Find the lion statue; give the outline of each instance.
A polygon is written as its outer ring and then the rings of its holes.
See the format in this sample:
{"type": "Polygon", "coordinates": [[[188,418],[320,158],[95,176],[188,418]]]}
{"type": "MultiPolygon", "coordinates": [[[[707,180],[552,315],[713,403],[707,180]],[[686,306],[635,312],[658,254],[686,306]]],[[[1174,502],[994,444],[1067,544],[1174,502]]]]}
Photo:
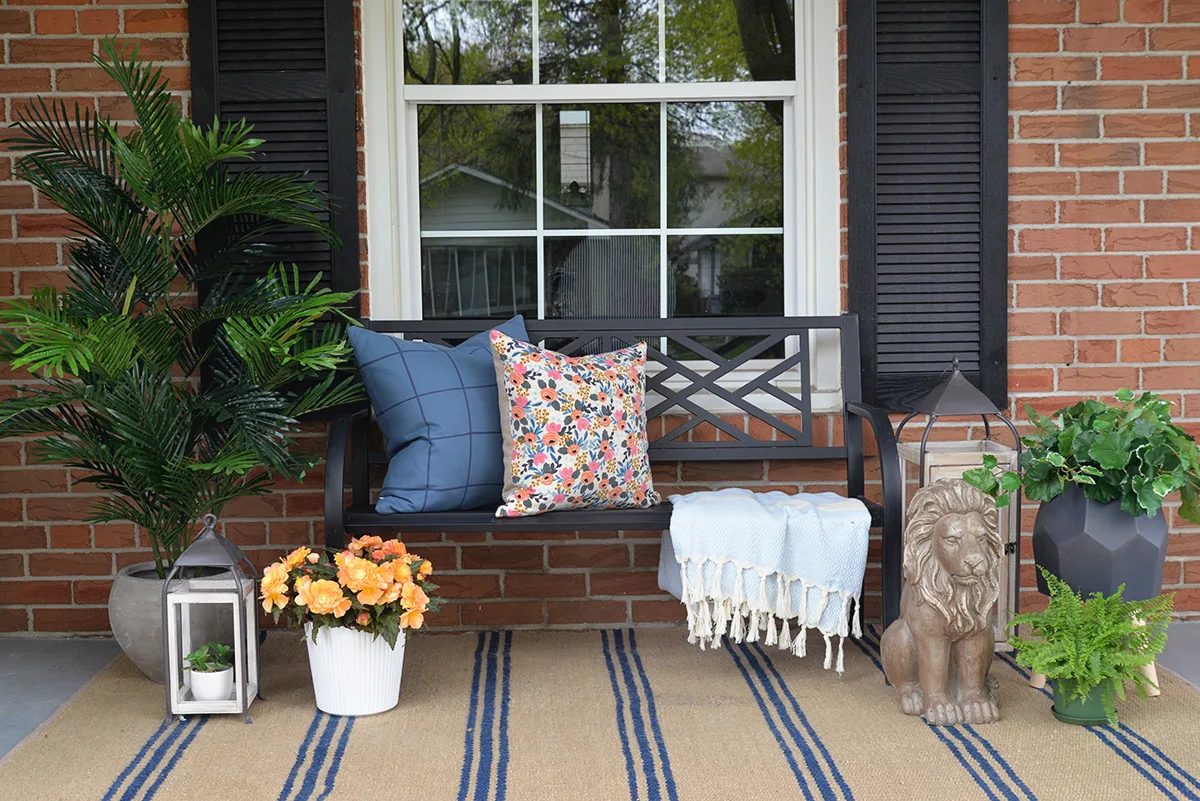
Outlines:
{"type": "Polygon", "coordinates": [[[905,533],[904,564],[905,585],[901,598],[900,617],[887,628],[880,643],[886,679],[897,688],[903,713],[924,716],[929,724],[986,723],[1000,719],[995,697],[996,682],[988,674],[994,652],[993,609],[999,590],[999,564],[1002,551],[995,500],[959,479],[942,479],[919,490],[912,499],[905,533]]]}

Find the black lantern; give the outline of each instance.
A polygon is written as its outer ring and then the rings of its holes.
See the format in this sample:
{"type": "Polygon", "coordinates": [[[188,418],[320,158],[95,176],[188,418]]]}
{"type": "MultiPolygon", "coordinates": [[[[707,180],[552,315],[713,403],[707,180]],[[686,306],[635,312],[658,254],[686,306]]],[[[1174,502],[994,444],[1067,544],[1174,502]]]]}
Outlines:
{"type": "Polygon", "coordinates": [[[242,714],[244,722],[249,723],[248,708],[258,694],[260,675],[258,621],[256,602],[256,570],[243,551],[213,530],[217,519],[210,513],[203,518],[204,529],[175,562],[163,586],[163,625],[167,715],[227,713],[242,714]],[[192,641],[197,619],[210,618],[223,607],[228,609],[222,616],[226,624],[232,616],[233,662],[228,682],[214,692],[210,676],[197,674],[185,668],[184,661],[193,648],[206,644],[192,641]]]}
{"type": "MultiPolygon", "coordinates": [[[[960,478],[966,470],[982,467],[984,455],[994,456],[1001,468],[1019,472],[1021,445],[1015,426],[1002,414],[995,404],[963,375],[955,358],[944,379],[931,391],[912,405],[912,410],[899,424],[896,433],[898,441],[905,426],[918,415],[925,414],[927,422],[919,444],[902,442],[897,445],[906,487],[910,486],[909,468],[914,466],[918,469],[916,486],[920,487],[942,478],[960,478]],[[980,417],[984,426],[983,440],[940,441],[931,443],[929,439],[934,423],[945,417],[980,417]],[[1015,448],[992,440],[992,417],[1000,421],[1013,435],[1015,448]]],[[[1001,567],[1000,595],[994,633],[997,647],[1006,650],[1008,622],[1016,612],[1019,589],[1020,490],[1013,493],[1014,502],[999,511],[1000,537],[1005,544],[1001,567]]]]}

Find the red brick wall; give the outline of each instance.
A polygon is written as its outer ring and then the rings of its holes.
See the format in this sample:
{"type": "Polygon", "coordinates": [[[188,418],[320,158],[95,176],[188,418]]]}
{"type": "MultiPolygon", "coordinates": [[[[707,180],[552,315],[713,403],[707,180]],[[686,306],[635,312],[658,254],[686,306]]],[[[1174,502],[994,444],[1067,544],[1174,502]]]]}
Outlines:
{"type": "MultiPolygon", "coordinates": [[[[1200,141],[1200,3],[1189,0],[1017,0],[1010,2],[1010,362],[1009,387],[1017,409],[1027,402],[1043,412],[1124,386],[1163,393],[1176,403],[1176,413],[1193,435],[1200,434],[1200,141]]],[[[1200,614],[1200,529],[1181,520],[1171,508],[1172,535],[1164,584],[1177,592],[1177,609],[1200,614]]]]}
{"type": "MultiPolygon", "coordinates": [[[[1011,352],[1014,405],[1029,401],[1043,411],[1126,384],[1166,391],[1178,400],[1186,419],[1200,420],[1200,340],[1187,301],[1200,280],[1200,254],[1187,252],[1200,222],[1200,153],[1185,138],[1200,108],[1200,91],[1183,80],[1200,62],[1181,51],[1200,50],[1200,5],[1174,0],[1169,14],[1161,1],[1014,0],[1010,3],[1012,54],[1011,352]]],[[[444,595],[454,600],[436,622],[442,626],[651,624],[680,619],[678,605],[656,591],[657,532],[562,532],[555,535],[412,535],[407,540],[436,563],[444,595]]],[[[148,557],[143,536],[129,525],[83,525],[89,490],[62,468],[31,465],[25,442],[0,443],[0,632],[103,633],[107,628],[105,602],[114,570],[148,557]]],[[[0,97],[6,122],[33,93],[51,94],[121,116],[121,101],[89,62],[98,37],[115,33],[143,42],[143,53],[164,62],[184,105],[189,97],[185,3],[0,1],[0,97]]],[[[0,150],[0,297],[61,279],[63,255],[58,216],[11,177],[11,159],[0,150]]],[[[267,562],[286,547],[322,541],[320,485],[324,474],[318,469],[305,484],[232,505],[223,516],[227,534],[267,562]]],[[[725,485],[820,490],[845,488],[840,465],[775,463],[657,466],[654,479],[664,493],[725,485]]],[[[1183,609],[1200,616],[1200,529],[1175,526],[1167,578],[1183,609]]],[[[874,547],[868,579],[868,612],[878,613],[878,574],[874,547]]],[[[841,441],[833,420],[817,424],[817,441],[841,441]]],[[[323,431],[306,431],[309,447],[323,449],[323,431]]],[[[946,426],[938,437],[959,436],[961,430],[946,426]]],[[[699,428],[693,436],[716,436],[699,428]]]]}

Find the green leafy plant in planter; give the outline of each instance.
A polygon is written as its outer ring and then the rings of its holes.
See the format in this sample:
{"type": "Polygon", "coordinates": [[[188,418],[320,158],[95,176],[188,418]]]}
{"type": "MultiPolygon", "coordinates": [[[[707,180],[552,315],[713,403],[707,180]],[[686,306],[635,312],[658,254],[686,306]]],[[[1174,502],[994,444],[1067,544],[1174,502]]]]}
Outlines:
{"type": "Polygon", "coordinates": [[[1150,391],[1137,396],[1127,388],[1114,393],[1118,406],[1090,399],[1061,410],[1052,417],[1040,415],[1027,405],[1027,412],[1035,427],[1034,433],[1021,439],[1026,448],[1021,457],[1022,475],[998,470],[996,457],[985,454],[983,467],[967,471],[963,477],[968,483],[997,498],[999,506],[1009,502],[1010,494],[1022,487],[1029,500],[1044,502],[1060,496],[1071,482],[1080,486],[1086,498],[1102,503],[1119,501],[1122,510],[1134,516],[1158,514],[1167,495],[1179,490],[1182,501],[1179,515],[1194,523],[1200,523],[1200,453],[1193,438],[1170,421],[1170,403],[1150,391]]]}
{"type": "Polygon", "coordinates": [[[1016,658],[1019,664],[1045,676],[1055,684],[1056,708],[1060,698],[1066,703],[1086,700],[1098,688],[1104,716],[1112,726],[1117,724],[1116,699],[1126,700],[1126,682],[1132,683],[1143,699],[1151,682],[1140,669],[1154,661],[1165,645],[1174,595],[1168,594],[1144,601],[1123,600],[1123,586],[1113,595],[1094,594],[1085,600],[1047,570],[1042,569],[1050,591],[1050,603],[1043,612],[1018,614],[1010,624],[1014,628],[1028,626],[1030,637],[1013,635],[1009,641],[1018,652],[1016,658]]]}
{"type": "Polygon", "coordinates": [[[209,642],[189,654],[185,658],[190,670],[197,672],[211,673],[231,669],[233,665],[233,647],[214,642],[209,642]]]}
{"type": "Polygon", "coordinates": [[[18,119],[9,147],[21,154],[14,173],[69,216],[73,234],[67,249],[66,288],[45,287],[0,306],[0,358],[32,379],[19,396],[0,402],[0,437],[33,436],[32,456],[78,469],[76,480],[95,486],[92,522],[132,520],[148,540],[160,579],[187,545],[196,520],[241,497],[268,493],[275,478],[298,480],[319,460],[295,450],[298,417],[359,399],[362,391],[338,370],[350,359],[343,309],[355,293],[332,292],[273,260],[280,254],[266,244],[273,233],[296,226],[336,240],[321,216],[327,200],[310,180],[259,170],[250,163],[261,143],[244,121],[197,126],[185,118],[160,69],[138,60],[136,52],[105,41],[96,62],[127,96],[138,125],[123,130],[90,110],[38,99],[18,119]]]}

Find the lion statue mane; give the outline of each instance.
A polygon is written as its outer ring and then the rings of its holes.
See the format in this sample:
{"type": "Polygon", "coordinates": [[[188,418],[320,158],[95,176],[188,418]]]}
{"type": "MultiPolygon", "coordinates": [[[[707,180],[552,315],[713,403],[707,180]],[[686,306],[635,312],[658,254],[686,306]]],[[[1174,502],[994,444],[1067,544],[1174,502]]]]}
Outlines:
{"type": "Polygon", "coordinates": [[[998,592],[999,575],[996,569],[1004,547],[999,532],[999,517],[995,501],[963,481],[943,481],[933,483],[916,494],[909,509],[904,552],[904,576],[909,585],[916,589],[922,602],[930,605],[946,617],[949,635],[955,639],[985,627],[998,592]],[[981,551],[986,561],[986,569],[979,581],[964,582],[951,574],[937,556],[933,541],[936,523],[949,514],[968,515],[973,513],[980,515],[983,522],[984,546],[981,551]]]}

